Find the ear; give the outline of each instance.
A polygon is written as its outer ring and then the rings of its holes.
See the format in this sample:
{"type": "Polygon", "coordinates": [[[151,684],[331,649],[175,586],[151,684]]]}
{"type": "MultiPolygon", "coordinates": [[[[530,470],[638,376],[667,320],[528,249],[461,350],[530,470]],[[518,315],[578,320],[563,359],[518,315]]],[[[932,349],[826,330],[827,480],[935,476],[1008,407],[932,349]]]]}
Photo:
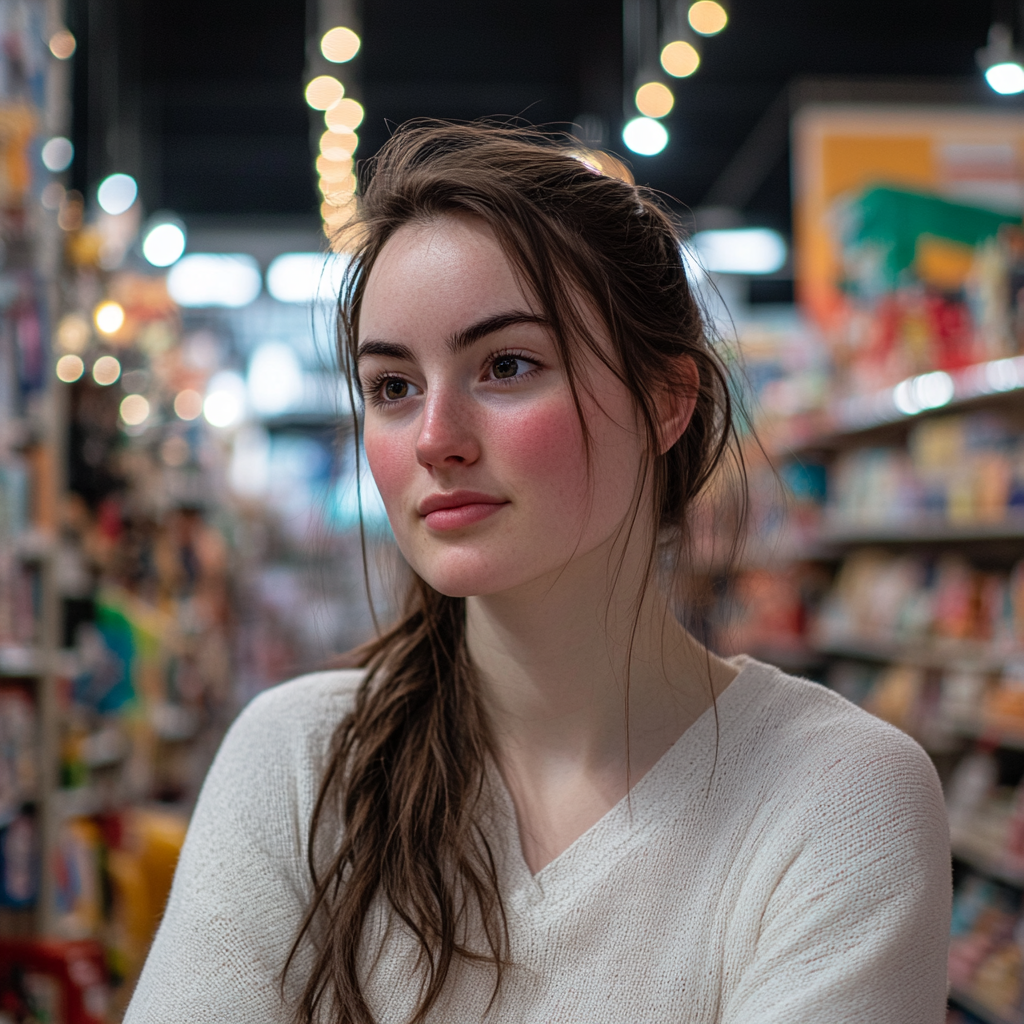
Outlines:
{"type": "Polygon", "coordinates": [[[659,427],[659,455],[665,454],[680,438],[688,426],[693,414],[700,385],[700,378],[696,363],[690,356],[679,356],[676,361],[674,378],[671,384],[662,389],[658,399],[659,427]]]}

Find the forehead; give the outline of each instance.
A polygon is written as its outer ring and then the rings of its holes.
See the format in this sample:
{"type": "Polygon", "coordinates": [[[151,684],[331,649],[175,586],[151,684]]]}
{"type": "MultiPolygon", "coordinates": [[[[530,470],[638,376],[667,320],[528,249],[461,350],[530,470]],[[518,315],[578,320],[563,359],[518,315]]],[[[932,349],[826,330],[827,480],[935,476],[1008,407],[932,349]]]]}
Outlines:
{"type": "Polygon", "coordinates": [[[370,272],[360,310],[360,335],[400,336],[406,341],[434,334],[445,337],[497,311],[515,308],[537,311],[521,287],[491,228],[482,220],[466,216],[446,216],[426,221],[410,223],[399,228],[383,247],[370,272]]]}

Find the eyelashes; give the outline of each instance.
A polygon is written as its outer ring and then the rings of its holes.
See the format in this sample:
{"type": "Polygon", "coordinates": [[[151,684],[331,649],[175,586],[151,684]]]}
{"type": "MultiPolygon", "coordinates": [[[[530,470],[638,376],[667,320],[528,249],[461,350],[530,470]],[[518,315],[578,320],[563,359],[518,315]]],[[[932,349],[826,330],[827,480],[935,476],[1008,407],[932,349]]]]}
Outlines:
{"type": "MultiPolygon", "coordinates": [[[[531,377],[541,369],[541,363],[534,357],[514,348],[494,352],[488,359],[485,366],[489,376],[488,383],[493,385],[512,386],[523,380],[531,377]],[[529,369],[509,377],[493,377],[495,365],[502,360],[516,359],[528,365],[529,369]]],[[[384,397],[384,388],[392,382],[412,388],[417,386],[400,374],[389,370],[383,370],[365,381],[361,380],[359,389],[364,401],[374,407],[396,406],[402,403],[408,395],[389,399],[384,397]]]]}

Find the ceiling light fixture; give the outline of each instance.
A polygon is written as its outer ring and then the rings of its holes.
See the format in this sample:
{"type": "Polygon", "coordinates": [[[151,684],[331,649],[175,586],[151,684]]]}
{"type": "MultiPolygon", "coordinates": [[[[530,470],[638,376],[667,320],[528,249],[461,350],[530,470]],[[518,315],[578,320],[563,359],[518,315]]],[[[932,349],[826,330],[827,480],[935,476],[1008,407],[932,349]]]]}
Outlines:
{"type": "Polygon", "coordinates": [[[1005,24],[995,23],[989,29],[987,45],[976,52],[976,60],[983,72],[987,83],[994,91],[1002,95],[1012,95],[1024,92],[1024,59],[1014,48],[1011,28],[1005,24]]]}
{"type": "Polygon", "coordinates": [[[725,28],[728,22],[728,14],[722,5],[712,0],[698,0],[689,7],[688,20],[692,28],[701,35],[709,36],[717,34],[725,28]]]}
{"type": "Polygon", "coordinates": [[[640,113],[651,118],[660,118],[666,116],[671,110],[674,104],[674,97],[672,91],[661,82],[653,81],[641,85],[635,94],[635,104],[640,113]]]}
{"type": "Polygon", "coordinates": [[[640,155],[651,156],[658,154],[664,149],[668,141],[668,133],[662,124],[650,117],[639,117],[631,120],[624,126],[622,135],[625,145],[632,151],[640,155]]]}
{"type": "Polygon", "coordinates": [[[194,253],[180,259],[172,268],[167,279],[167,287],[171,298],[180,306],[194,308],[213,307],[242,308],[257,298],[262,288],[262,279],[258,264],[251,256],[244,254],[226,254],[194,253]]]}
{"type": "Polygon", "coordinates": [[[361,40],[357,33],[347,27],[337,27],[328,31],[321,40],[321,52],[325,58],[333,63],[345,63],[354,58],[361,46],[361,40]]]}
{"type": "Polygon", "coordinates": [[[305,91],[305,98],[308,105],[313,109],[326,111],[339,102],[344,95],[344,87],[339,80],[330,75],[322,75],[314,78],[308,84],[305,91]]]}
{"type": "Polygon", "coordinates": [[[662,49],[660,58],[662,66],[667,73],[678,78],[691,76],[698,68],[701,60],[699,52],[690,42],[683,40],[675,40],[670,42],[662,49]]]}
{"type": "Polygon", "coordinates": [[[761,275],[774,273],[784,266],[787,256],[787,248],[785,240],[778,232],[767,228],[738,228],[700,231],[691,237],[689,244],[696,253],[701,267],[710,272],[728,274],[761,275]]]}

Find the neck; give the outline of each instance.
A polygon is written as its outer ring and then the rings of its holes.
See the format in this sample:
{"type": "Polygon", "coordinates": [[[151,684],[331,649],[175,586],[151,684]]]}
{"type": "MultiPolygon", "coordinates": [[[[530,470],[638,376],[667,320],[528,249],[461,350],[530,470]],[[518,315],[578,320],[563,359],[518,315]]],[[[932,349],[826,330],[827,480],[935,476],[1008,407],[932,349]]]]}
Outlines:
{"type": "Polygon", "coordinates": [[[621,566],[604,550],[574,560],[570,569],[516,591],[467,600],[467,638],[470,654],[479,675],[499,761],[505,774],[545,774],[557,766],[586,773],[610,773],[621,779],[638,778],[705,709],[735,673],[730,667],[707,653],[677,622],[655,583],[644,586],[646,559],[624,559],[621,566]]]}

